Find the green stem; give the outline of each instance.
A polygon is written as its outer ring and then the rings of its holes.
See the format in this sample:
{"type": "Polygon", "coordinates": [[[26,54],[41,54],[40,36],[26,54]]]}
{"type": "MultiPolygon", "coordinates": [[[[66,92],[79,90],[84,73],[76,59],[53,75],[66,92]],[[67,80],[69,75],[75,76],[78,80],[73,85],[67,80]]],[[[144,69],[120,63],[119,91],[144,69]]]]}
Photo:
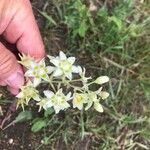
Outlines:
{"type": "Polygon", "coordinates": [[[83,108],[80,113],[80,117],[81,121],[80,119],[81,123],[81,137],[83,141],[83,139],[85,134],[85,130],[84,117],[84,113],[83,108]]]}
{"type": "MultiPolygon", "coordinates": [[[[51,134],[48,138],[49,141],[62,127],[65,123],[64,122],[51,134]]],[[[43,145],[43,143],[37,147],[36,150],[39,150],[39,147],[40,149],[43,145]]]]}

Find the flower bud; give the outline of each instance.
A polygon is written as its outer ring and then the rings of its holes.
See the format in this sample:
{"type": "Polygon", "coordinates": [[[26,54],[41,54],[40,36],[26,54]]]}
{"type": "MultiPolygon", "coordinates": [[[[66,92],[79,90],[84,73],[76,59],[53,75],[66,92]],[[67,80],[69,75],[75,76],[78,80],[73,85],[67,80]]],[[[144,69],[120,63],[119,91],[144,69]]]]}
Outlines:
{"type": "Polygon", "coordinates": [[[106,99],[109,95],[109,93],[104,91],[102,91],[101,90],[100,95],[102,99],[106,99]]]}
{"type": "Polygon", "coordinates": [[[101,76],[97,78],[94,82],[94,83],[99,84],[103,84],[109,81],[109,77],[107,76],[101,76]]]}

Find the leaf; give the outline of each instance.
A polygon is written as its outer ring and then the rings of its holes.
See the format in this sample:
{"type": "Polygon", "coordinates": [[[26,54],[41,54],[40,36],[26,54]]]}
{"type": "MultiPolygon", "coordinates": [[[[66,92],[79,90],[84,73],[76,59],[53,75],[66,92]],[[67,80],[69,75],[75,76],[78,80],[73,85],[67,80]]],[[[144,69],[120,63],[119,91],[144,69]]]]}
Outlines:
{"type": "Polygon", "coordinates": [[[47,117],[52,114],[53,114],[54,110],[53,108],[48,108],[46,111],[45,109],[44,116],[47,117]]]}
{"type": "Polygon", "coordinates": [[[20,122],[30,120],[32,119],[32,115],[31,111],[24,111],[20,112],[18,116],[15,118],[14,122],[17,123],[15,122],[20,122]]]}
{"type": "Polygon", "coordinates": [[[107,18],[108,15],[107,8],[104,6],[100,9],[99,10],[97,13],[98,16],[105,18],[107,18]]]}
{"type": "Polygon", "coordinates": [[[39,120],[32,125],[31,131],[33,132],[37,132],[41,130],[42,128],[46,126],[46,121],[41,119],[39,120]]]}
{"type": "Polygon", "coordinates": [[[85,37],[86,32],[88,29],[88,27],[85,21],[82,21],[79,27],[78,32],[81,37],[85,37]]]}
{"type": "Polygon", "coordinates": [[[111,16],[113,17],[109,17],[109,21],[111,21],[115,23],[118,28],[118,30],[121,30],[122,28],[122,20],[116,17],[117,16],[111,16]]]}
{"type": "Polygon", "coordinates": [[[146,99],[149,101],[150,101],[150,84],[148,83],[143,82],[142,84],[141,82],[141,85],[145,94],[146,99]]]}
{"type": "Polygon", "coordinates": [[[146,150],[149,150],[149,148],[145,145],[141,143],[136,142],[137,145],[146,150]]]}
{"type": "Polygon", "coordinates": [[[40,14],[47,19],[49,23],[55,25],[56,27],[57,24],[54,19],[45,12],[39,11],[40,14]]]}

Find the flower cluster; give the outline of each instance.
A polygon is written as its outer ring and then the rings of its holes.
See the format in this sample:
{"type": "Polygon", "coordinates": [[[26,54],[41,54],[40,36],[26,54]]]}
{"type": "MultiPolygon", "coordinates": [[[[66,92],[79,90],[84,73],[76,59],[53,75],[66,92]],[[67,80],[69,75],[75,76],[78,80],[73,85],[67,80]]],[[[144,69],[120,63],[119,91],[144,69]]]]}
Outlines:
{"type": "Polygon", "coordinates": [[[60,112],[61,110],[65,110],[70,107],[76,108],[80,110],[84,109],[87,110],[93,106],[95,110],[99,112],[103,112],[103,108],[100,102],[108,97],[110,93],[103,91],[101,85],[109,81],[109,78],[106,76],[101,76],[94,80],[90,77],[86,77],[86,69],[80,66],[74,65],[75,61],[75,57],[68,57],[60,50],[59,56],[53,57],[55,56],[47,56],[49,59],[49,66],[46,66],[44,58],[40,62],[36,61],[32,58],[25,55],[20,56],[21,59],[20,63],[26,68],[25,76],[28,81],[21,89],[20,93],[17,95],[18,101],[17,106],[21,105],[24,109],[24,105],[28,105],[31,100],[34,100],[39,107],[39,112],[42,108],[46,110],[49,108],[53,108],[56,114],[60,112]],[[36,88],[42,83],[48,83],[49,85],[47,90],[44,90],[42,95],[36,88]],[[98,90],[94,91],[91,90],[90,87],[93,84],[97,84],[101,86],[98,90]],[[74,74],[76,75],[74,80],[74,74]],[[76,84],[78,82],[81,84],[76,84]]]}

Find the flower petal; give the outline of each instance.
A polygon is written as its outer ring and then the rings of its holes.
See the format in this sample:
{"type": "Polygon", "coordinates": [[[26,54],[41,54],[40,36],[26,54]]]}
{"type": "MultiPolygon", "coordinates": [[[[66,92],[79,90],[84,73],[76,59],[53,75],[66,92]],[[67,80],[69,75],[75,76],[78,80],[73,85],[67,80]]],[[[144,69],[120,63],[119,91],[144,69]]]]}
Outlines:
{"type": "Polygon", "coordinates": [[[47,56],[51,61],[51,59],[55,59],[55,57],[53,56],[47,55],[47,56]]]}
{"type": "Polygon", "coordinates": [[[61,51],[60,50],[59,56],[61,60],[66,60],[67,58],[65,54],[61,51]]]}
{"type": "Polygon", "coordinates": [[[31,77],[35,76],[33,74],[33,70],[29,70],[25,72],[25,76],[31,77]]]}
{"type": "Polygon", "coordinates": [[[68,62],[72,64],[75,62],[75,57],[70,57],[66,60],[70,61],[68,62]]]}
{"type": "Polygon", "coordinates": [[[41,64],[44,68],[46,65],[45,64],[45,60],[43,58],[39,63],[40,66],[41,64]]]}
{"type": "Polygon", "coordinates": [[[33,86],[36,87],[41,83],[41,79],[39,78],[34,78],[33,82],[33,86]]]}
{"type": "Polygon", "coordinates": [[[105,98],[109,97],[109,93],[104,91],[102,91],[101,90],[100,95],[102,99],[107,99],[105,98]]]}
{"type": "Polygon", "coordinates": [[[15,96],[18,98],[22,98],[24,96],[23,92],[21,92],[17,95],[15,96]]]}
{"type": "Polygon", "coordinates": [[[44,92],[43,90],[44,95],[48,98],[50,98],[55,94],[53,92],[49,90],[45,90],[44,92]]]}
{"type": "Polygon", "coordinates": [[[101,76],[97,78],[94,82],[94,83],[99,84],[103,84],[109,81],[109,77],[107,76],[101,76]]]}
{"type": "Polygon", "coordinates": [[[66,73],[66,77],[70,80],[72,80],[72,73],[68,73],[67,75],[66,73]]]}
{"type": "Polygon", "coordinates": [[[99,112],[103,112],[103,108],[101,104],[97,102],[94,103],[94,108],[99,112]]]}
{"type": "Polygon", "coordinates": [[[71,94],[73,93],[69,92],[66,96],[66,101],[70,100],[71,98],[71,94]]]}
{"type": "Polygon", "coordinates": [[[53,76],[57,77],[62,75],[63,74],[62,70],[58,68],[58,69],[55,70],[53,74],[53,76]]]}
{"type": "Polygon", "coordinates": [[[48,74],[52,73],[55,69],[55,67],[49,66],[46,67],[47,73],[48,74]]]}
{"type": "Polygon", "coordinates": [[[85,110],[87,110],[92,106],[93,102],[94,101],[90,101],[87,103],[87,107],[86,105],[85,110]]]}
{"type": "Polygon", "coordinates": [[[78,66],[72,66],[72,72],[75,73],[79,73],[79,70],[78,66]]]}
{"type": "Polygon", "coordinates": [[[53,59],[52,59],[49,61],[57,67],[59,66],[59,59],[57,58],[53,59]]]}

